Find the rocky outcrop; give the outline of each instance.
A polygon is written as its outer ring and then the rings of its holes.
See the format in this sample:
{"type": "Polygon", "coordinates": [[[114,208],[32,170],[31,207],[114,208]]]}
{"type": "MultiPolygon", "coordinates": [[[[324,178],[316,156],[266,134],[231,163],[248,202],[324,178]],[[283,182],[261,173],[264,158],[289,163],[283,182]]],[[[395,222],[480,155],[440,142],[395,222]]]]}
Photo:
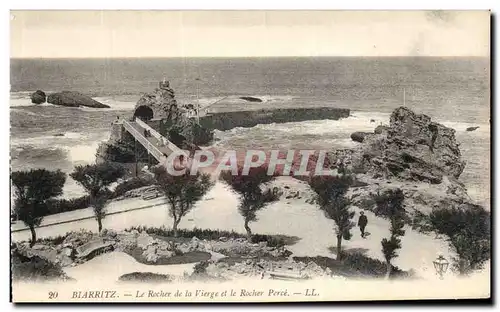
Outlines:
{"type": "Polygon", "coordinates": [[[263,102],[262,99],[255,97],[247,96],[243,96],[241,97],[240,98],[240,99],[245,100],[251,102],[263,102]]]}
{"type": "Polygon", "coordinates": [[[470,131],[468,132],[473,131],[474,131],[478,129],[480,127],[478,126],[473,126],[475,127],[470,127],[466,128],[466,131],[470,131]]]}
{"type": "Polygon", "coordinates": [[[30,95],[31,102],[35,104],[41,104],[46,102],[46,95],[43,91],[39,90],[36,91],[30,95]]]}
{"type": "Polygon", "coordinates": [[[47,98],[47,102],[51,104],[72,107],[82,107],[80,106],[95,108],[109,108],[109,106],[101,103],[91,98],[91,97],[78,92],[72,91],[64,91],[56,93],[50,94],[47,98]]]}
{"type": "Polygon", "coordinates": [[[441,183],[444,176],[458,178],[466,165],[462,159],[458,144],[455,139],[455,130],[432,121],[429,116],[421,114],[419,115],[404,107],[400,107],[393,112],[390,119],[390,126],[386,128],[378,128],[378,133],[369,134],[364,136],[363,143],[349,161],[358,170],[369,173],[375,177],[383,177],[387,178],[394,177],[406,180],[429,182],[434,184],[441,183]]]}
{"type": "Polygon", "coordinates": [[[174,91],[170,86],[169,82],[165,80],[159,83],[159,87],[152,92],[143,94],[136,104],[134,115],[142,119],[160,118],[168,120],[176,123],[182,116],[183,111],[178,107],[174,91]]]}
{"type": "Polygon", "coordinates": [[[366,135],[370,133],[364,132],[355,132],[351,134],[351,139],[356,142],[362,143],[363,142],[366,135]]]}
{"type": "Polygon", "coordinates": [[[286,276],[292,279],[299,280],[322,277],[334,278],[339,279],[344,279],[343,277],[333,274],[330,268],[323,268],[311,261],[307,263],[292,260],[278,261],[259,259],[247,259],[247,260],[234,263],[222,261],[210,261],[206,269],[206,274],[211,277],[220,278],[227,280],[237,279],[243,277],[260,277],[261,279],[276,278],[273,276],[286,276]]]}

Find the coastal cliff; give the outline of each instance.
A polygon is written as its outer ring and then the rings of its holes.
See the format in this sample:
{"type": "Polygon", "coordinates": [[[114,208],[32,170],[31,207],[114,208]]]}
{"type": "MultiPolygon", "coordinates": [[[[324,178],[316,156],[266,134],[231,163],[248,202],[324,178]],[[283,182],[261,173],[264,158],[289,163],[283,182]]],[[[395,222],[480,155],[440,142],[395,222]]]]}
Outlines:
{"type": "Polygon", "coordinates": [[[329,158],[334,167],[343,166],[354,173],[361,186],[351,189],[353,204],[361,208],[376,211],[376,198],[385,196],[390,190],[401,189],[405,196],[404,206],[409,220],[413,225],[418,226],[418,217],[429,214],[436,208],[454,208],[463,209],[480,207],[468,196],[466,188],[459,178],[466,164],[461,155],[458,143],[455,138],[455,130],[433,121],[428,115],[417,114],[405,107],[399,107],[391,114],[389,126],[380,126],[372,133],[363,133],[363,139],[359,141],[359,134],[354,136],[353,141],[360,142],[356,148],[333,151],[329,158]]]}

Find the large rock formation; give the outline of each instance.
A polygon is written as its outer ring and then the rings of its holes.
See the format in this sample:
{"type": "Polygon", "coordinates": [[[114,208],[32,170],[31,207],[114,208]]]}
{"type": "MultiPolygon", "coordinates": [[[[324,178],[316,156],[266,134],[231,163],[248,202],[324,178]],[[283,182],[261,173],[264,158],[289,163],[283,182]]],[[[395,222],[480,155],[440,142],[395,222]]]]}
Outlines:
{"type": "Polygon", "coordinates": [[[422,181],[436,184],[442,182],[443,176],[449,176],[453,178],[458,178],[465,167],[465,163],[461,158],[459,147],[455,139],[455,130],[432,121],[430,117],[422,114],[418,115],[403,106],[393,112],[390,119],[390,126],[386,128],[378,128],[377,133],[365,135],[356,159],[352,159],[354,165],[359,169],[370,173],[375,176],[395,177],[407,180],[422,181]]]}
{"type": "Polygon", "coordinates": [[[465,187],[458,179],[466,164],[462,159],[458,144],[455,138],[455,130],[432,121],[430,117],[422,114],[417,114],[402,106],[393,112],[390,118],[390,125],[377,127],[374,133],[365,133],[363,140],[355,149],[338,150],[333,152],[329,155],[331,164],[335,167],[342,165],[356,175],[359,186],[351,188],[350,193],[353,204],[361,208],[371,210],[377,213],[375,198],[386,195],[389,190],[401,189],[405,195],[404,208],[413,225],[417,223],[418,216],[426,215],[436,208],[465,208],[477,206],[470,198],[465,187]]]}
{"type": "Polygon", "coordinates": [[[146,120],[154,118],[159,118],[169,120],[176,122],[182,117],[182,110],[178,107],[174,91],[170,86],[168,81],[164,80],[159,83],[159,88],[156,88],[153,92],[142,94],[135,107],[134,115],[146,120]]]}
{"type": "Polygon", "coordinates": [[[73,91],[64,91],[56,93],[50,94],[47,98],[47,102],[52,104],[57,105],[72,107],[80,107],[80,106],[96,108],[109,108],[109,106],[101,103],[97,101],[86,95],[73,91]]]}
{"type": "MultiPolygon", "coordinates": [[[[164,80],[159,83],[159,87],[150,93],[143,94],[136,104],[134,112],[134,117],[140,118],[166,138],[182,149],[192,151],[199,148],[198,145],[208,145],[213,139],[214,135],[213,130],[204,127],[198,124],[195,118],[188,118],[193,115],[194,106],[190,104],[183,106],[178,105],[173,90],[170,86],[168,81],[164,80]]],[[[135,161],[135,152],[139,155],[148,155],[141,146],[135,146],[133,140],[130,135],[124,135],[120,124],[115,124],[109,141],[101,143],[98,149],[97,154],[99,160],[115,161],[124,163],[135,161]]]]}
{"type": "Polygon", "coordinates": [[[36,91],[30,95],[31,102],[35,104],[41,104],[46,102],[46,95],[43,91],[39,90],[36,91]]]}

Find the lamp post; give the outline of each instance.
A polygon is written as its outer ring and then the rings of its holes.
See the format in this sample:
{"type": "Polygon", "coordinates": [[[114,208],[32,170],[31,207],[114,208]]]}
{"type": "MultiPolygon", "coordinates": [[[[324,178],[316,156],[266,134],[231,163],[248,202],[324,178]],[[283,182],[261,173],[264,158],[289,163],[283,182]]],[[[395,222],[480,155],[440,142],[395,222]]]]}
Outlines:
{"type": "Polygon", "coordinates": [[[443,276],[445,272],[446,272],[449,265],[449,262],[442,256],[444,255],[439,255],[437,259],[433,261],[434,267],[437,273],[439,274],[441,280],[442,278],[443,280],[443,276]]]}

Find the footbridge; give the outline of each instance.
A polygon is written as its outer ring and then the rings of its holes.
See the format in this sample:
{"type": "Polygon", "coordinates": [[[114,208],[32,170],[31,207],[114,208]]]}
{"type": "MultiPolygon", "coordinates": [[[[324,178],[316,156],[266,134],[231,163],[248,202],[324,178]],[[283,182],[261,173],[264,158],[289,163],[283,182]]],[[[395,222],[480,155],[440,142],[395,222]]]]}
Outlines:
{"type": "Polygon", "coordinates": [[[158,132],[144,122],[140,118],[136,117],[133,121],[122,120],[122,124],[124,129],[134,137],[136,141],[142,145],[148,152],[151,155],[158,160],[159,164],[166,166],[167,157],[172,153],[176,153],[176,155],[184,155],[187,159],[189,155],[167,139],[158,132]],[[145,135],[147,132],[149,135],[145,135]]]}

